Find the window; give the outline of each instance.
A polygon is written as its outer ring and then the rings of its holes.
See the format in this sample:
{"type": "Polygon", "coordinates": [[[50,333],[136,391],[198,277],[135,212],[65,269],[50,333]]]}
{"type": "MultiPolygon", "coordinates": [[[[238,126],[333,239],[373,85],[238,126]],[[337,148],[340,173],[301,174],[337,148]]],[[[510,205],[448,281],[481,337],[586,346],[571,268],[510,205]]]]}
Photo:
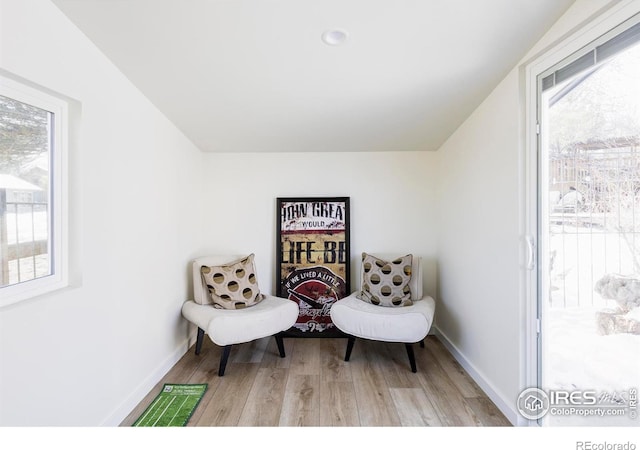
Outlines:
{"type": "Polygon", "coordinates": [[[66,204],[66,147],[67,103],[61,99],[12,79],[0,76],[0,307],[65,286],[67,278],[65,246],[66,242],[66,204]]]}

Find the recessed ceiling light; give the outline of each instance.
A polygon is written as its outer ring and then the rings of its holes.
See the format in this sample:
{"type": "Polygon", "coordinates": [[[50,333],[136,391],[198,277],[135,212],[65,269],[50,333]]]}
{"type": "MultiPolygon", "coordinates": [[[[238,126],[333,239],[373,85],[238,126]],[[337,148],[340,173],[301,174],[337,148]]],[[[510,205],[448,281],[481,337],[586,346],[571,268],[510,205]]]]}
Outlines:
{"type": "Polygon", "coordinates": [[[346,41],[347,37],[347,32],[340,30],[326,30],[322,35],[322,39],[325,44],[330,45],[341,45],[346,41]]]}

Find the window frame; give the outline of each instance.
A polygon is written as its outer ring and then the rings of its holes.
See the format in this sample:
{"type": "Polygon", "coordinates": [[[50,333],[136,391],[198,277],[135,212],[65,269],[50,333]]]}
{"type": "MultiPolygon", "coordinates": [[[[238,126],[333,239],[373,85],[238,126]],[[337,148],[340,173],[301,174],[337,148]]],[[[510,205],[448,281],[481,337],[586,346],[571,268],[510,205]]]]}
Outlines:
{"type": "Polygon", "coordinates": [[[0,287],[0,308],[42,295],[68,286],[69,272],[68,255],[68,161],[69,121],[69,106],[68,102],[40,88],[18,81],[0,73],[0,95],[47,111],[52,114],[51,136],[49,156],[50,166],[49,172],[50,186],[48,199],[50,215],[48,218],[50,230],[48,246],[50,257],[50,274],[45,276],[5,286],[0,287]]]}

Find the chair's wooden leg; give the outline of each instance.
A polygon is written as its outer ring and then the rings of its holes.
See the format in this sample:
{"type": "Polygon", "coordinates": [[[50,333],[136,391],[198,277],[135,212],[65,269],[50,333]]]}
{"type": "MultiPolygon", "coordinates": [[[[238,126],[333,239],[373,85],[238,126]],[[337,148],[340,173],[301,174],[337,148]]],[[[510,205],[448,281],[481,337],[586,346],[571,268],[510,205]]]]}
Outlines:
{"type": "Polygon", "coordinates": [[[348,339],[347,347],[345,356],[344,361],[349,361],[351,354],[355,341],[356,338],[352,336],[349,336],[348,339]]]}
{"type": "Polygon", "coordinates": [[[203,342],[205,332],[204,331],[204,330],[198,327],[197,337],[195,349],[195,354],[198,355],[200,354],[203,342]]]}
{"type": "Polygon", "coordinates": [[[411,367],[412,372],[415,373],[417,372],[415,357],[412,345],[413,344],[407,343],[405,345],[409,359],[411,367]]]}
{"type": "Polygon", "coordinates": [[[425,347],[424,340],[424,339],[420,341],[420,347],[423,348],[425,347]]]}
{"type": "Polygon", "coordinates": [[[284,346],[283,339],[282,335],[278,334],[276,334],[275,337],[280,356],[282,358],[283,358],[287,355],[285,355],[285,350],[284,346]]]}
{"type": "Polygon", "coordinates": [[[218,374],[220,377],[224,375],[228,359],[232,345],[228,345],[223,348],[220,360],[218,374]]]}

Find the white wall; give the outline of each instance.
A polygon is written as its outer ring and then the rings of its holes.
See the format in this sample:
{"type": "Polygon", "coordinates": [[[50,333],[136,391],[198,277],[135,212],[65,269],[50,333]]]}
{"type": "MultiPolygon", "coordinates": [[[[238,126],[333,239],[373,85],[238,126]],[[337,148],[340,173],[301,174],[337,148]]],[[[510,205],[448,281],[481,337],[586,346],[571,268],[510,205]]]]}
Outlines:
{"type": "Polygon", "coordinates": [[[236,253],[255,252],[260,284],[267,290],[273,292],[275,280],[276,204],[276,197],[349,196],[351,209],[351,255],[352,291],[358,287],[359,279],[357,272],[362,251],[401,254],[412,253],[424,257],[424,289],[427,294],[436,296],[436,215],[435,208],[436,154],[431,152],[387,152],[369,153],[342,153],[207,154],[205,167],[208,174],[208,184],[202,201],[203,205],[208,205],[207,229],[209,250],[236,253]]]}
{"type": "Polygon", "coordinates": [[[67,289],[0,309],[0,425],[72,425],[76,426],[117,425],[120,421],[186,349],[187,328],[180,316],[180,306],[188,294],[187,262],[200,247],[201,214],[199,204],[202,154],[80,33],[52,3],[46,0],[1,0],[0,69],[9,76],[19,77],[76,100],[74,105],[76,137],[71,153],[70,181],[71,201],[72,286],[67,289]]]}
{"type": "MultiPolygon", "coordinates": [[[[522,281],[526,276],[522,257],[524,221],[524,142],[523,137],[524,85],[520,64],[508,74],[482,104],[448,140],[439,150],[438,212],[439,220],[438,248],[439,276],[438,282],[439,294],[436,328],[451,348],[513,422],[519,419],[515,410],[515,399],[525,387],[524,339],[526,300],[522,281]]],[[[522,64],[607,5],[608,1],[578,0],[522,60],[522,64]]]]}
{"type": "Polygon", "coordinates": [[[439,297],[436,327],[504,398],[516,398],[520,379],[520,343],[519,236],[518,159],[519,131],[518,76],[514,70],[500,85],[473,115],[447,142],[440,150],[439,215],[439,297]]]}

